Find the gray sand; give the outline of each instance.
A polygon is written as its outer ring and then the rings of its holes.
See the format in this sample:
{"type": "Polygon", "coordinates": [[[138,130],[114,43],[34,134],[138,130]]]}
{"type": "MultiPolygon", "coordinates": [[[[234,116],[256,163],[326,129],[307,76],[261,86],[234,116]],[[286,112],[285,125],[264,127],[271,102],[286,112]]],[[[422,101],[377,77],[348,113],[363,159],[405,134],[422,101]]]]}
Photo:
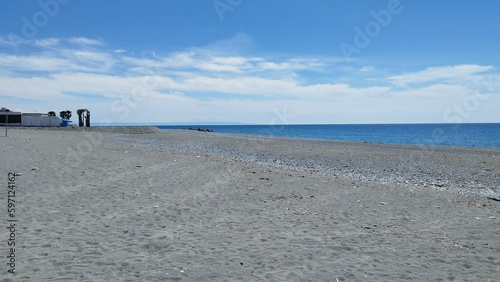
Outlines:
{"type": "Polygon", "coordinates": [[[355,180],[402,184],[407,187],[420,189],[424,187],[455,192],[500,198],[500,174],[498,169],[500,165],[500,149],[434,146],[403,145],[334,141],[307,139],[297,139],[262,136],[238,135],[172,130],[162,130],[163,134],[129,136],[131,135],[119,135],[107,136],[106,140],[114,142],[132,143],[136,146],[162,148],[215,156],[219,156],[280,168],[311,172],[342,177],[355,180]]]}
{"type": "MultiPolygon", "coordinates": [[[[496,281],[500,275],[500,248],[499,235],[500,203],[486,198],[499,193],[500,150],[390,145],[225,135],[205,132],[173,131],[142,134],[123,134],[120,128],[108,133],[85,130],[29,130],[11,129],[8,138],[0,137],[1,177],[7,186],[7,172],[23,173],[17,179],[16,277],[7,272],[7,240],[3,239],[0,281],[340,281],[392,281],[405,280],[428,281],[496,281]]],[[[0,198],[5,211],[7,194],[5,188],[0,198]]],[[[9,238],[8,229],[1,228],[0,238],[9,238]]],[[[8,218],[4,211],[4,226],[8,218]]]]}

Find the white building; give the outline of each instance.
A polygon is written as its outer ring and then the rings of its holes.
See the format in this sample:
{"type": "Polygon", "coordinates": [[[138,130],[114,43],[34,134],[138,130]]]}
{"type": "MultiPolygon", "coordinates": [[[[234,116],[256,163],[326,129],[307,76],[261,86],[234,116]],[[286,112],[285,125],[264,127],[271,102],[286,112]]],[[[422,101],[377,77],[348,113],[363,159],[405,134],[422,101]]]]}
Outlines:
{"type": "Polygon", "coordinates": [[[21,126],[32,127],[55,127],[60,126],[61,121],[59,117],[53,116],[49,116],[45,114],[37,113],[22,113],[21,122],[21,126]]]}

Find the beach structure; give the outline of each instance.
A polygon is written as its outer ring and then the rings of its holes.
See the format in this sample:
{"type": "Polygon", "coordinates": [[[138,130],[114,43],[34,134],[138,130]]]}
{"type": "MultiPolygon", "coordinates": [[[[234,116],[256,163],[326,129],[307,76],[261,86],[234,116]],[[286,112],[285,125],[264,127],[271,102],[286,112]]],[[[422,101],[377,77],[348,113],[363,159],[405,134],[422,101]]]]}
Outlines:
{"type": "Polygon", "coordinates": [[[0,107],[0,125],[3,126],[7,126],[5,125],[12,126],[21,126],[21,116],[22,116],[21,112],[13,112],[6,108],[2,107],[1,109],[0,107]]]}
{"type": "Polygon", "coordinates": [[[88,110],[87,109],[85,121],[85,125],[86,127],[90,127],[90,111],[88,110]]]}
{"type": "Polygon", "coordinates": [[[87,109],[78,109],[77,112],[79,119],[79,126],[82,127],[85,125],[86,127],[90,127],[90,111],[87,109]]]}
{"type": "Polygon", "coordinates": [[[6,108],[0,108],[0,126],[12,126],[35,127],[59,127],[61,122],[60,118],[49,114],[39,113],[29,113],[13,112],[6,108]]]}
{"type": "Polygon", "coordinates": [[[64,111],[62,111],[60,112],[61,122],[61,126],[65,127],[69,126],[70,119],[72,115],[72,112],[68,110],[64,111]]]}
{"type": "Polygon", "coordinates": [[[53,116],[49,116],[48,114],[36,113],[22,113],[21,120],[21,126],[32,127],[59,127],[61,122],[59,117],[53,116]]]}

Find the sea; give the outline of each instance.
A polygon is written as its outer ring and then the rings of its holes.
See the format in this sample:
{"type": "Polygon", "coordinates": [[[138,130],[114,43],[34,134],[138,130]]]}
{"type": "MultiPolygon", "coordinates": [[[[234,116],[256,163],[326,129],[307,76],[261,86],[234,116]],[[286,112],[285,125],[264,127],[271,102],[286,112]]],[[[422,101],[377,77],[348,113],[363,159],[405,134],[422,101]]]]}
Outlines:
{"type": "Polygon", "coordinates": [[[500,123],[458,123],[454,124],[327,124],[281,125],[156,125],[161,129],[208,129],[220,133],[246,134],[260,136],[276,136],[296,138],[307,138],[364,142],[369,142],[393,144],[405,144],[451,146],[495,148],[500,148],[500,123]]]}

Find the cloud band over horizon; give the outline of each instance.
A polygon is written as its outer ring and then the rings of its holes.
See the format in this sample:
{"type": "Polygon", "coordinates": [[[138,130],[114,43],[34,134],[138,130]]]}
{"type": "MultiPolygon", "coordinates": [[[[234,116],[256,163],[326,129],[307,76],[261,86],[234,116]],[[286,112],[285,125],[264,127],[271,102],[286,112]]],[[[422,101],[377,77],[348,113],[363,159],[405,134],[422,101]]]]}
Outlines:
{"type": "MultiPolygon", "coordinates": [[[[295,116],[289,123],[365,123],[490,122],[500,122],[500,115],[491,105],[500,105],[499,84],[500,76],[495,67],[488,65],[461,64],[448,66],[430,66],[424,69],[401,73],[383,66],[363,65],[363,61],[321,56],[291,56],[267,54],[260,55],[250,54],[227,46],[252,45],[252,37],[243,33],[237,33],[233,37],[203,46],[196,46],[161,55],[155,52],[136,52],[123,49],[107,49],[106,41],[93,38],[48,38],[32,40],[24,43],[19,53],[0,52],[0,76],[2,105],[15,110],[30,112],[86,108],[93,109],[94,121],[167,123],[172,122],[236,122],[266,124],[273,119],[273,111],[285,108],[295,116]]],[[[0,37],[4,47],[9,39],[0,37]]]]}

